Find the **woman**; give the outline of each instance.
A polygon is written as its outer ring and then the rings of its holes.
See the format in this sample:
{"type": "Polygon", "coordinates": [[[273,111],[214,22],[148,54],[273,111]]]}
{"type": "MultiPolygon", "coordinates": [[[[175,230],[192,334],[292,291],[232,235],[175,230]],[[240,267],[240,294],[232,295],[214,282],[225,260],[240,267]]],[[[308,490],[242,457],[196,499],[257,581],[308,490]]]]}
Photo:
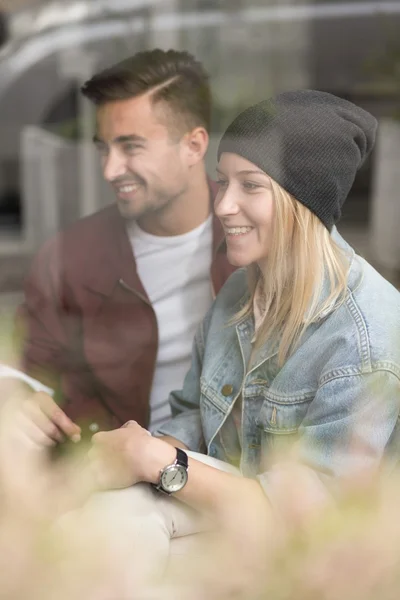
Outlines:
{"type": "Polygon", "coordinates": [[[389,464],[397,460],[400,441],[398,422],[400,403],[400,294],[346,244],[335,228],[357,171],[373,148],[377,122],[370,114],[349,102],[323,92],[306,90],[285,93],[245,110],[229,126],[220,143],[218,154],[219,191],[214,208],[225,229],[228,259],[239,268],[226,283],[195,337],[192,365],[181,391],[170,394],[174,417],[153,438],[135,423],[116,431],[94,435],[91,465],[104,488],[127,487],[139,482],[153,483],[163,506],[178,506],[159,494],[159,490],[171,493],[190,507],[202,510],[237,534],[238,545],[249,548],[263,537],[277,513],[284,519],[299,509],[299,504],[322,503],[341,490],[342,483],[378,467],[386,456],[389,464]],[[296,487],[296,498],[288,497],[284,461],[288,449],[293,449],[301,472],[301,488],[296,487]],[[243,477],[214,468],[213,458],[237,467],[243,477]],[[176,448],[208,455],[191,454],[188,460],[176,448]]]}
{"type": "Polygon", "coordinates": [[[326,93],[308,90],[285,93],[245,110],[228,128],[221,141],[218,153],[219,192],[214,207],[225,229],[228,259],[240,268],[225,285],[197,335],[192,366],[181,392],[170,394],[175,417],[158,433],[171,436],[191,450],[206,450],[209,455],[239,466],[244,476],[258,479],[267,497],[270,493],[269,468],[274,451],[295,434],[298,459],[332,490],[336,480],[360,475],[360,471],[377,467],[385,454],[396,459],[400,438],[397,424],[400,402],[400,294],[348,246],[334,228],[357,171],[373,147],[377,121],[360,107],[326,93]]]}

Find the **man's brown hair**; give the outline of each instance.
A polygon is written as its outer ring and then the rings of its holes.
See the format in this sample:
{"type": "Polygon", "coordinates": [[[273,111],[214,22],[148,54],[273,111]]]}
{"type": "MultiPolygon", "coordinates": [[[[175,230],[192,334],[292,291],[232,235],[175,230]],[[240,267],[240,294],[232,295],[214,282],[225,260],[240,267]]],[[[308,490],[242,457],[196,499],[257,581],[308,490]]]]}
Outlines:
{"type": "Polygon", "coordinates": [[[181,134],[198,126],[206,127],[207,132],[210,128],[211,110],[211,94],[208,75],[201,63],[190,54],[182,51],[154,49],[154,50],[140,52],[96,74],[82,86],[81,90],[84,96],[91,100],[97,107],[110,102],[125,100],[148,93],[154,104],[162,103],[162,108],[166,108],[167,123],[181,134]]]}

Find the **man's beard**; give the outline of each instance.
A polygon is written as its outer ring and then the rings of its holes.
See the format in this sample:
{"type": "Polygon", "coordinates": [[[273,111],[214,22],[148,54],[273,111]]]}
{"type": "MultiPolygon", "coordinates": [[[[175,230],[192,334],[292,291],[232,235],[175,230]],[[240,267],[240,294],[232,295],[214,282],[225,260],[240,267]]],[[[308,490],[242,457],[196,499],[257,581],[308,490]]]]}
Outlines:
{"type": "Polygon", "coordinates": [[[174,201],[182,192],[174,193],[176,194],[167,193],[163,191],[159,191],[155,193],[148,192],[147,188],[141,188],[138,193],[144,193],[149,195],[146,197],[142,198],[138,206],[135,206],[135,199],[122,199],[117,197],[117,203],[121,216],[128,221],[139,221],[144,218],[158,213],[162,214],[163,211],[167,210],[174,201]]]}

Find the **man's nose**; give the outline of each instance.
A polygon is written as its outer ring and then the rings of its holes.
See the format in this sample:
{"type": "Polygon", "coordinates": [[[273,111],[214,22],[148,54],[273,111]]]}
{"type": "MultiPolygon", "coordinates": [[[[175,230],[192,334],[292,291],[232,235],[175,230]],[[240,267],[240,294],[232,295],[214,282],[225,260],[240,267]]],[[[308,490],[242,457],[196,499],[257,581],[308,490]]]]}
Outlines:
{"type": "Polygon", "coordinates": [[[109,182],[111,182],[116,179],[126,174],[126,163],[123,157],[119,152],[111,150],[108,155],[104,157],[102,166],[104,179],[109,182]]]}

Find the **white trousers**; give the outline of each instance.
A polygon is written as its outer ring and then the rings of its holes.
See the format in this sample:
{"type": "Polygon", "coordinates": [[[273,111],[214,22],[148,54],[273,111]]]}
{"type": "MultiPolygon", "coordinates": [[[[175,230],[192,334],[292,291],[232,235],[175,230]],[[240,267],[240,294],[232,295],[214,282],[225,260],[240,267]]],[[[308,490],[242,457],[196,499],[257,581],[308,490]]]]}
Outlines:
{"type": "MultiPolygon", "coordinates": [[[[79,541],[90,544],[87,540],[98,539],[98,552],[106,552],[109,570],[121,582],[120,597],[132,598],[137,596],[138,590],[143,590],[148,586],[157,585],[171,561],[177,560],[181,554],[186,554],[195,549],[200,533],[209,530],[211,525],[202,515],[173,497],[169,497],[155,490],[148,484],[141,483],[125,489],[98,493],[92,496],[82,509],[67,514],[61,519],[60,523],[79,546],[79,541]]],[[[189,456],[220,470],[240,475],[238,470],[226,463],[198,453],[188,452],[189,456]]]]}

